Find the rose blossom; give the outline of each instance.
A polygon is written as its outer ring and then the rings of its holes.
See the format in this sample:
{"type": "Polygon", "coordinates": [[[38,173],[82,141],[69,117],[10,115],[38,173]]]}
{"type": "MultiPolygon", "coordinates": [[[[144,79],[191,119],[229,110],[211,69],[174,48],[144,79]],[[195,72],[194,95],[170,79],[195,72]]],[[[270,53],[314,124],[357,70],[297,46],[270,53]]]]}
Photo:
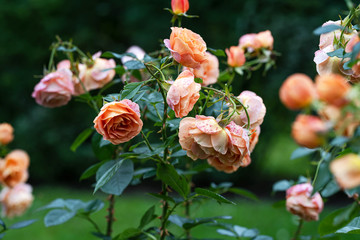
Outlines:
{"type": "Polygon", "coordinates": [[[9,144],[13,139],[14,138],[13,133],[14,129],[13,128],[10,124],[6,123],[1,123],[0,126],[0,144],[5,145],[9,144]]]}
{"type": "Polygon", "coordinates": [[[271,31],[267,30],[266,31],[260,32],[256,35],[256,37],[259,41],[261,43],[261,47],[266,48],[271,50],[273,49],[273,45],[274,41],[273,37],[271,33],[271,31]]]}
{"type": "Polygon", "coordinates": [[[172,0],[171,3],[172,10],[175,14],[179,14],[186,13],[188,11],[189,7],[189,1],[187,0],[172,0]]]}
{"type": "Polygon", "coordinates": [[[207,48],[206,44],[200,35],[195,33],[188,29],[176,27],[171,27],[172,32],[169,39],[165,39],[164,42],[165,46],[169,49],[174,59],[179,63],[184,66],[192,68],[198,68],[202,62],[206,60],[206,56],[205,53],[207,48]]]}
{"type": "Polygon", "coordinates": [[[248,49],[249,52],[253,52],[255,50],[259,48],[261,48],[261,43],[259,39],[257,38],[257,34],[253,33],[248,33],[250,34],[246,34],[240,37],[239,42],[239,47],[248,49]]]}
{"type": "Polygon", "coordinates": [[[28,184],[27,184],[22,183],[17,185],[13,188],[9,188],[7,187],[3,188],[0,194],[0,201],[2,205],[2,215],[5,217],[10,217],[19,216],[23,214],[29,207],[32,203],[34,198],[32,194],[32,187],[28,184]]]}
{"type": "MultiPolygon", "coordinates": [[[[250,120],[250,128],[254,128],[262,124],[264,117],[266,113],[266,108],[261,97],[257,96],[254,92],[250,91],[244,91],[237,97],[247,110],[250,120]]],[[[248,123],[248,119],[246,113],[244,109],[240,109],[239,113],[235,112],[231,119],[233,121],[237,124],[243,127],[246,127],[248,123]]],[[[233,111],[232,106],[230,106],[230,113],[233,111]]]]}
{"type": "Polygon", "coordinates": [[[208,163],[220,171],[223,171],[229,173],[236,171],[240,167],[244,167],[250,164],[249,140],[248,131],[232,122],[224,128],[220,127],[215,118],[204,116],[197,116],[195,118],[188,117],[181,120],[179,130],[179,142],[183,149],[187,151],[187,155],[194,160],[201,159],[207,159],[208,163]]]}
{"type": "Polygon", "coordinates": [[[139,105],[127,99],[125,99],[119,102],[113,102],[105,104],[101,109],[99,114],[94,120],[94,127],[98,133],[102,135],[104,139],[109,141],[115,145],[126,142],[138,135],[142,129],[143,123],[140,117],[139,105]]]}
{"type": "Polygon", "coordinates": [[[253,152],[254,149],[257,143],[258,143],[259,137],[261,131],[260,126],[258,126],[250,130],[249,143],[249,149],[250,153],[253,152]]]}
{"type": "Polygon", "coordinates": [[[309,183],[304,183],[295,185],[286,190],[286,206],[287,210],[293,214],[298,216],[306,221],[310,221],[315,220],[316,222],[319,218],[319,215],[323,208],[323,201],[320,194],[318,192],[311,196],[313,189],[312,185],[309,183]]]}
{"type": "Polygon", "coordinates": [[[28,178],[28,169],[30,161],[30,159],[28,155],[25,151],[19,150],[14,150],[8,154],[5,158],[4,160],[1,160],[0,169],[0,181],[7,186],[12,187],[13,187],[18,184],[21,183],[25,182],[28,178]]]}
{"type": "Polygon", "coordinates": [[[356,154],[352,153],[350,153],[334,160],[330,163],[330,169],[333,174],[334,175],[337,182],[342,189],[349,189],[354,188],[360,185],[360,156],[356,154]]]}
{"type": "Polygon", "coordinates": [[[193,108],[200,96],[199,92],[202,86],[194,81],[194,74],[188,70],[184,70],[178,77],[171,86],[167,94],[167,102],[170,108],[174,110],[176,117],[180,118],[186,116],[193,108]]]}
{"type": "Polygon", "coordinates": [[[315,84],[317,92],[319,96],[319,99],[326,102],[326,103],[334,105],[340,107],[348,103],[347,96],[347,95],[351,88],[351,86],[344,77],[338,74],[328,74],[330,75],[317,76],[315,80],[315,84]]]}
{"type": "Polygon", "coordinates": [[[200,67],[195,69],[191,68],[186,68],[185,66],[184,70],[188,70],[192,72],[197,78],[201,78],[203,81],[200,85],[205,86],[210,85],[216,83],[219,76],[219,62],[217,57],[208,52],[205,53],[206,60],[200,64],[200,67]]]}
{"type": "Polygon", "coordinates": [[[68,69],[60,69],[56,71],[48,74],[36,85],[32,94],[32,97],[35,98],[36,102],[40,105],[51,108],[65,105],[71,100],[71,96],[74,92],[74,87],[72,81],[72,72],[68,69]]]}
{"type": "Polygon", "coordinates": [[[245,56],[244,51],[241,47],[235,46],[231,46],[230,49],[226,49],[225,51],[227,55],[227,62],[229,66],[234,67],[240,67],[244,64],[246,60],[245,56]]]}
{"type": "MultiPolygon", "coordinates": [[[[341,34],[341,30],[339,29],[328,33],[322,34],[320,35],[319,48],[321,50],[329,46],[333,46],[334,38],[339,39],[341,34]]],[[[323,24],[322,27],[329,25],[336,25],[341,26],[341,21],[339,20],[337,21],[328,21],[323,24]]]]}
{"type": "Polygon", "coordinates": [[[299,114],[296,118],[295,122],[292,125],[292,136],[295,141],[301,146],[309,148],[315,148],[321,145],[324,141],[323,135],[327,130],[326,124],[318,117],[309,115],[299,114]]]}

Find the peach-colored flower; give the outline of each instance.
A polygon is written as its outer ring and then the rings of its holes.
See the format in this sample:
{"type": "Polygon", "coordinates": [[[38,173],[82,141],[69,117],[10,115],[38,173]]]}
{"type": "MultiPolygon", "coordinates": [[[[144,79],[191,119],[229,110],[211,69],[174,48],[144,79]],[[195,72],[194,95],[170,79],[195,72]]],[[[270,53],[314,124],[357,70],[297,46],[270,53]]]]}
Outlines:
{"type": "Polygon", "coordinates": [[[319,215],[323,209],[323,201],[320,194],[317,192],[312,195],[313,188],[310,183],[303,183],[301,184],[295,185],[289,188],[286,192],[286,206],[287,210],[293,214],[298,216],[306,221],[310,221],[315,220],[316,222],[319,218],[319,215]]]}
{"type": "Polygon", "coordinates": [[[171,3],[172,11],[176,14],[182,14],[187,12],[189,8],[189,1],[187,0],[172,0],[171,3]]]}
{"type": "Polygon", "coordinates": [[[139,105],[127,99],[125,99],[119,102],[113,102],[105,104],[101,109],[99,114],[94,120],[94,126],[98,133],[102,135],[104,139],[109,141],[115,145],[126,142],[133,138],[140,133],[143,123],[140,117],[139,105]]]}
{"type": "Polygon", "coordinates": [[[8,123],[1,123],[0,126],[0,144],[5,145],[9,144],[13,139],[14,137],[13,133],[14,131],[13,127],[8,123]]]}
{"type": "MultiPolygon", "coordinates": [[[[260,97],[253,92],[251,91],[244,91],[237,97],[244,106],[246,109],[249,116],[250,122],[250,128],[255,128],[261,124],[262,124],[264,118],[266,113],[266,108],[261,97],[260,97]]],[[[236,110],[239,112],[234,113],[234,114],[231,119],[233,121],[237,124],[243,127],[247,127],[248,121],[248,119],[245,110],[243,108],[236,110]]],[[[232,106],[230,106],[230,113],[233,111],[232,106]]]]}
{"type": "Polygon", "coordinates": [[[261,44],[261,47],[266,48],[271,50],[273,49],[273,45],[274,41],[273,37],[271,33],[271,31],[267,30],[266,31],[260,32],[256,35],[256,37],[261,44]]]}
{"type": "Polygon", "coordinates": [[[5,158],[4,160],[1,160],[0,169],[0,179],[1,183],[2,183],[9,187],[13,187],[18,184],[21,183],[25,182],[28,178],[28,168],[30,163],[30,159],[28,155],[25,151],[21,150],[14,150],[8,154],[5,158]]]}
{"type": "Polygon", "coordinates": [[[356,154],[352,153],[350,153],[334,160],[330,163],[330,169],[340,187],[344,189],[349,189],[354,188],[360,185],[360,156],[356,154]]]}
{"type": "Polygon", "coordinates": [[[65,105],[69,102],[74,91],[74,87],[72,83],[72,72],[68,69],[60,69],[55,72],[49,73],[35,86],[32,96],[36,101],[40,105],[51,108],[65,105]]]}
{"type": "Polygon", "coordinates": [[[200,35],[195,33],[188,29],[176,27],[171,27],[172,32],[169,39],[165,39],[164,42],[165,46],[169,49],[174,59],[179,63],[184,66],[192,68],[198,68],[202,62],[206,60],[206,56],[205,53],[207,48],[206,44],[200,35]]]}
{"type": "Polygon", "coordinates": [[[334,49],[332,45],[320,50],[316,51],[314,57],[313,61],[316,63],[316,69],[318,74],[321,75],[325,75],[335,73],[339,74],[343,74],[341,68],[342,70],[343,63],[341,59],[335,56],[334,57],[330,57],[327,53],[334,51],[334,49]]]}
{"type": "Polygon", "coordinates": [[[347,95],[351,88],[351,86],[344,77],[338,74],[328,74],[330,75],[317,76],[315,80],[315,84],[318,95],[320,100],[325,101],[326,103],[334,105],[339,107],[344,105],[348,103],[347,96],[347,95]]]}
{"type": "Polygon", "coordinates": [[[229,173],[236,171],[240,167],[244,167],[250,164],[249,140],[248,131],[232,122],[224,128],[220,127],[215,118],[204,116],[196,116],[196,118],[187,117],[181,120],[179,130],[179,142],[183,149],[187,151],[187,155],[194,160],[201,159],[207,159],[208,163],[220,171],[223,171],[229,173]]]}
{"type": "Polygon", "coordinates": [[[325,123],[318,117],[309,115],[299,114],[296,119],[292,126],[292,136],[297,143],[302,146],[309,148],[315,148],[319,146],[324,143],[324,135],[327,131],[327,127],[325,123]]]}
{"type": "Polygon", "coordinates": [[[231,46],[230,49],[226,49],[225,51],[227,55],[227,62],[229,66],[234,67],[240,67],[244,64],[246,60],[245,56],[244,51],[241,47],[237,46],[231,46]]]}
{"type": "Polygon", "coordinates": [[[23,214],[30,206],[32,203],[34,198],[32,194],[32,187],[28,184],[27,184],[22,183],[17,185],[13,188],[9,188],[7,187],[3,188],[0,194],[0,200],[2,207],[2,216],[11,218],[15,216],[19,216],[23,214]]]}
{"type": "Polygon", "coordinates": [[[186,68],[185,66],[184,70],[188,70],[192,72],[197,78],[201,78],[203,81],[200,85],[205,86],[210,85],[216,83],[219,76],[219,62],[216,56],[215,56],[208,52],[206,52],[206,60],[200,64],[200,67],[195,69],[191,68],[186,68]]]}
{"type": "MultiPolygon", "coordinates": [[[[146,54],[144,50],[138,46],[134,46],[136,45],[129,47],[126,51],[126,53],[131,53],[135,55],[136,57],[136,59],[130,56],[125,56],[121,58],[122,63],[124,64],[129,61],[138,59],[139,60],[143,60],[146,54]]],[[[130,71],[128,71],[124,74],[123,74],[121,78],[123,82],[127,82],[125,81],[132,82],[137,82],[140,80],[138,79],[132,75],[130,71]]],[[[141,78],[142,80],[146,78],[147,74],[142,70],[144,69],[140,69],[141,78]]],[[[124,66],[125,69],[128,69],[126,68],[128,67],[124,66]]]]}
{"type": "Polygon", "coordinates": [[[186,116],[193,108],[200,96],[199,92],[201,88],[201,84],[194,82],[194,74],[188,70],[184,70],[178,77],[171,86],[168,92],[167,97],[167,102],[170,108],[174,110],[176,117],[180,118],[186,116]]]}
{"type": "Polygon", "coordinates": [[[262,43],[261,43],[260,39],[257,38],[257,34],[255,33],[248,33],[250,34],[246,34],[240,37],[239,42],[239,47],[241,48],[248,49],[249,52],[253,52],[255,50],[259,48],[261,48],[262,43]]]}
{"type": "MultiPolygon", "coordinates": [[[[339,39],[341,34],[341,30],[340,29],[328,33],[322,34],[320,35],[319,48],[321,50],[329,46],[333,46],[334,38],[339,39]]],[[[339,20],[337,21],[328,21],[326,22],[322,25],[323,27],[329,25],[336,25],[340,26],[341,25],[341,21],[339,20]]]]}
{"type": "Polygon", "coordinates": [[[260,133],[261,131],[260,126],[256,126],[256,127],[250,130],[249,143],[249,149],[250,153],[253,152],[253,151],[255,147],[258,142],[260,133]]]}

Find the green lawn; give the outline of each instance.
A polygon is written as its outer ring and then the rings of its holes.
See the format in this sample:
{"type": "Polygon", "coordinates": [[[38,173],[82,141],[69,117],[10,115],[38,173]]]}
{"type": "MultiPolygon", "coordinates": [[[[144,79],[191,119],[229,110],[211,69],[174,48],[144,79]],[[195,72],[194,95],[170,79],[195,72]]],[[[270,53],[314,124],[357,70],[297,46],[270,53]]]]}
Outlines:
{"type": "MultiPolygon", "coordinates": [[[[8,225],[17,221],[35,218],[39,220],[31,226],[17,230],[9,230],[3,239],[11,239],[20,240],[25,239],[48,240],[66,240],[97,239],[89,233],[94,230],[91,224],[79,218],[74,218],[62,225],[45,228],[43,220],[46,211],[35,211],[40,207],[61,196],[63,198],[75,198],[87,201],[96,198],[105,200],[106,196],[101,194],[92,195],[91,191],[79,191],[72,189],[56,187],[48,188],[42,188],[34,189],[35,199],[32,207],[23,217],[12,219],[3,219],[8,225]]],[[[262,234],[270,235],[279,240],[289,240],[295,230],[295,218],[290,215],[284,208],[273,208],[271,200],[256,202],[246,200],[240,199],[232,199],[237,205],[218,204],[216,201],[209,200],[203,205],[194,204],[191,209],[192,213],[195,213],[197,217],[210,217],[224,215],[230,215],[234,218],[230,220],[221,220],[226,223],[231,223],[250,228],[256,228],[260,230],[262,234]]],[[[153,205],[156,205],[156,213],[161,213],[160,204],[158,200],[144,193],[138,193],[136,194],[125,194],[124,196],[117,198],[115,215],[117,220],[114,225],[114,233],[118,233],[129,227],[137,227],[143,212],[153,205]]],[[[213,227],[198,226],[193,229],[192,235],[195,237],[208,237],[222,239],[227,239],[217,233],[213,227]]],[[[105,223],[106,207],[93,215],[94,219],[99,223],[101,229],[105,229],[105,223]]],[[[303,234],[316,234],[317,224],[316,222],[305,223],[303,230],[303,234]]],[[[169,230],[178,232],[182,230],[174,225],[169,230]]],[[[180,206],[176,214],[183,215],[183,208],[180,206]]],[[[158,225],[159,220],[155,219],[151,224],[158,225]]]]}

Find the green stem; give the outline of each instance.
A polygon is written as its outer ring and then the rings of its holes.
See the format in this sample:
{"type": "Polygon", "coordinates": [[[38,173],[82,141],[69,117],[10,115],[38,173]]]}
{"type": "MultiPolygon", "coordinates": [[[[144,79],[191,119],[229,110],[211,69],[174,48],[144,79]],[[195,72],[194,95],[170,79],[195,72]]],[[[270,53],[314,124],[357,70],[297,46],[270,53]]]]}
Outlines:
{"type": "Polygon", "coordinates": [[[107,236],[111,237],[112,231],[112,225],[114,221],[114,214],[115,200],[115,196],[111,194],[110,196],[109,194],[109,204],[107,220],[107,225],[106,236],[107,236]]]}
{"type": "Polygon", "coordinates": [[[48,69],[50,72],[53,66],[54,58],[58,45],[59,44],[55,44],[52,49],[49,62],[48,69]]]}
{"type": "Polygon", "coordinates": [[[153,152],[153,147],[152,149],[151,145],[143,131],[141,129],[141,134],[144,139],[145,143],[151,152],[152,150],[153,152]]]}
{"type": "Polygon", "coordinates": [[[91,220],[90,216],[86,215],[79,215],[79,217],[81,217],[89,221],[94,227],[97,231],[97,232],[101,233],[101,231],[99,227],[96,222],[92,219],[91,220]]]}
{"type": "MultiPolygon", "coordinates": [[[[167,201],[165,200],[164,200],[162,212],[161,221],[160,236],[160,240],[164,240],[167,234],[166,226],[168,218],[168,208],[169,206],[167,201]]],[[[167,186],[163,181],[162,186],[162,194],[163,196],[167,196],[167,186]]]]}
{"type": "Polygon", "coordinates": [[[303,224],[303,219],[300,219],[299,222],[299,224],[293,238],[291,239],[293,240],[297,240],[298,236],[300,235],[303,224]]]}

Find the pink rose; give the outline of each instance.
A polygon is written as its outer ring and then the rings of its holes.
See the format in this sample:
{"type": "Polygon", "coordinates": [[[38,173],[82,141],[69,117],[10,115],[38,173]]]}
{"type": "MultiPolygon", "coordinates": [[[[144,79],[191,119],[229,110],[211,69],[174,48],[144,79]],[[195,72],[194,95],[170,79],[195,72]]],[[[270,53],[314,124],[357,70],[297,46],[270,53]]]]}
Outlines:
{"type": "Polygon", "coordinates": [[[32,194],[32,187],[28,184],[27,184],[22,183],[17,185],[13,188],[9,188],[7,187],[3,188],[0,194],[0,201],[2,205],[2,216],[7,217],[11,218],[15,216],[19,216],[23,214],[29,207],[32,203],[34,198],[32,194]]]}
{"type": "Polygon", "coordinates": [[[313,189],[312,185],[309,183],[304,183],[302,184],[295,185],[289,188],[286,192],[286,207],[289,212],[293,214],[298,216],[306,221],[310,221],[314,220],[317,221],[321,212],[323,208],[323,201],[320,194],[316,193],[311,196],[313,189]]]}
{"type": "Polygon", "coordinates": [[[337,182],[342,189],[351,189],[356,187],[360,185],[360,156],[356,154],[352,153],[341,156],[330,163],[330,169],[333,174],[334,175],[337,182]]]}
{"type": "Polygon", "coordinates": [[[232,122],[224,128],[220,127],[217,122],[213,117],[201,116],[196,116],[196,118],[187,117],[181,120],[179,130],[179,142],[183,149],[187,151],[187,155],[194,160],[201,159],[207,159],[208,163],[220,171],[223,171],[229,173],[236,171],[240,167],[244,167],[250,164],[249,140],[248,131],[232,122]]]}
{"type": "Polygon", "coordinates": [[[71,96],[74,92],[74,87],[72,81],[72,72],[68,69],[60,69],[55,72],[49,73],[35,86],[32,96],[36,101],[40,105],[51,108],[65,105],[71,100],[71,96]]]}
{"type": "MultiPolygon", "coordinates": [[[[255,128],[261,124],[262,124],[264,117],[266,113],[266,108],[261,97],[257,96],[254,92],[248,91],[244,91],[237,97],[247,110],[250,120],[250,128],[255,128]]],[[[239,109],[238,112],[240,113],[234,113],[234,114],[231,120],[235,122],[237,124],[243,127],[247,127],[248,121],[248,119],[246,113],[244,109],[239,109]]],[[[230,107],[230,113],[232,110],[231,105],[230,107]]]]}
{"type": "Polygon", "coordinates": [[[192,72],[195,76],[197,78],[201,78],[203,81],[202,86],[207,86],[216,83],[219,76],[219,62],[216,56],[215,56],[208,52],[205,53],[206,57],[206,60],[200,64],[200,67],[195,69],[191,68],[186,68],[185,66],[184,70],[188,70],[192,72]]]}
{"type": "Polygon", "coordinates": [[[273,45],[274,41],[273,37],[271,33],[271,31],[267,30],[266,31],[260,32],[256,35],[256,37],[261,44],[261,47],[266,48],[271,50],[273,49],[273,45]]]}
{"type": "Polygon", "coordinates": [[[176,27],[171,27],[172,32],[169,39],[165,39],[164,42],[165,46],[169,49],[175,61],[186,67],[194,68],[198,68],[202,62],[206,60],[205,52],[207,48],[206,44],[200,35],[195,33],[188,29],[176,27]]]}
{"type": "Polygon", "coordinates": [[[14,150],[7,154],[5,158],[5,159],[0,161],[0,182],[5,185],[9,187],[13,187],[18,184],[21,183],[25,182],[28,178],[28,168],[30,163],[30,159],[28,155],[25,151],[21,150],[14,150]]]}
{"type": "Polygon", "coordinates": [[[246,60],[245,56],[244,51],[241,47],[235,46],[231,46],[230,49],[225,49],[225,51],[227,55],[227,62],[229,66],[234,67],[240,67],[244,64],[246,60]]]}
{"type": "Polygon", "coordinates": [[[239,47],[242,48],[246,49],[250,52],[252,52],[261,47],[261,43],[259,39],[257,38],[257,34],[255,33],[248,33],[250,34],[246,34],[240,37],[239,42],[239,47]]]}
{"type": "Polygon", "coordinates": [[[98,133],[102,135],[104,139],[109,141],[115,145],[126,142],[130,140],[140,133],[143,123],[140,117],[139,105],[127,99],[125,99],[119,102],[113,102],[105,104],[98,115],[94,120],[94,127],[98,133]]]}
{"type": "MultiPolygon", "coordinates": [[[[341,34],[341,30],[340,29],[328,33],[322,34],[320,36],[319,49],[321,50],[329,46],[333,46],[334,38],[339,39],[341,34]]],[[[341,21],[339,20],[337,21],[329,21],[325,22],[322,26],[335,25],[341,26],[341,21]]]]}
{"type": "Polygon", "coordinates": [[[188,70],[184,70],[178,77],[171,86],[168,92],[167,97],[167,102],[170,108],[174,110],[176,117],[180,118],[186,116],[193,108],[200,96],[199,92],[201,88],[201,84],[195,83],[194,78],[194,74],[188,70]]]}
{"type": "Polygon", "coordinates": [[[14,131],[13,127],[10,124],[6,123],[1,123],[0,126],[0,144],[5,145],[9,144],[13,139],[14,137],[13,133],[14,131]]]}

